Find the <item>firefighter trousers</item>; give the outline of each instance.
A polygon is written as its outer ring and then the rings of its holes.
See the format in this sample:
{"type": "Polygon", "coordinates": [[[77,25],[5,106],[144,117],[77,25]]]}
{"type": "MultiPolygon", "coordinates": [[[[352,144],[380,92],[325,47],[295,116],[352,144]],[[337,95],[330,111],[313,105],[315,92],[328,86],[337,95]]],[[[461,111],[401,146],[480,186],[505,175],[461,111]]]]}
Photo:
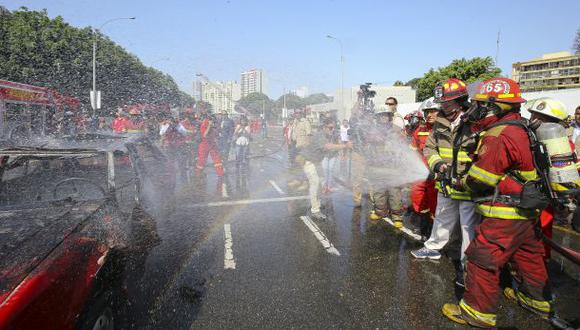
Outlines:
{"type": "Polygon", "coordinates": [[[471,317],[476,317],[481,319],[494,318],[497,311],[500,297],[500,269],[509,262],[517,272],[517,279],[520,283],[518,288],[520,300],[541,311],[549,312],[551,307],[549,302],[551,295],[546,267],[543,259],[544,249],[540,238],[535,234],[535,220],[513,220],[484,218],[476,230],[476,237],[472,242],[466,252],[467,258],[467,276],[465,281],[466,289],[463,299],[460,305],[471,317]]]}
{"type": "Polygon", "coordinates": [[[208,154],[210,155],[214,164],[215,169],[218,176],[224,176],[224,170],[223,166],[217,147],[215,143],[210,143],[206,141],[202,141],[198,147],[198,156],[196,168],[196,173],[198,176],[202,173],[208,158],[208,154]]]}
{"type": "Polygon", "coordinates": [[[362,195],[364,182],[364,178],[367,165],[366,159],[361,153],[352,151],[351,156],[351,183],[352,187],[353,199],[355,206],[360,206],[362,201],[362,195]]]}
{"type": "Polygon", "coordinates": [[[309,193],[311,208],[311,213],[316,213],[320,212],[320,208],[321,204],[319,196],[320,178],[316,166],[311,161],[305,160],[303,167],[303,171],[307,178],[309,186],[309,193]]]}
{"type": "Polygon", "coordinates": [[[440,250],[449,242],[451,234],[458,223],[461,228],[462,243],[461,244],[461,260],[464,265],[465,261],[465,251],[474,237],[475,225],[479,223],[480,217],[475,211],[476,204],[470,201],[455,200],[446,197],[439,193],[437,195],[437,204],[434,222],[430,237],[424,244],[425,247],[434,250],[440,250]]]}

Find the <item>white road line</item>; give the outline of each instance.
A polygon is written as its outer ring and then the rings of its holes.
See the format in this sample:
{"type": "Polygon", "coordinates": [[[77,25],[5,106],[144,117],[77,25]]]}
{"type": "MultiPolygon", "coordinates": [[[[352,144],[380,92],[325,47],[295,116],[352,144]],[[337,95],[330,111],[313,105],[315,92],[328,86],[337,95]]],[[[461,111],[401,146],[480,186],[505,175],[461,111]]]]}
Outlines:
{"type": "Polygon", "coordinates": [[[309,229],[313,232],[315,236],[323,246],[326,252],[337,256],[341,256],[339,252],[328,239],[322,231],[318,227],[310,218],[309,216],[300,216],[301,219],[309,229]]]}
{"type": "Polygon", "coordinates": [[[269,180],[269,182],[280,195],[285,195],[285,193],[277,184],[274,180],[269,180]]]}
{"type": "Polygon", "coordinates": [[[406,234],[412,238],[418,241],[421,241],[421,236],[417,234],[413,233],[413,231],[404,226],[403,226],[399,228],[395,227],[394,223],[390,218],[386,217],[382,219],[383,220],[402,232],[406,234]]]}
{"type": "Polygon", "coordinates": [[[310,196],[306,195],[302,195],[300,196],[295,196],[272,198],[259,199],[247,200],[238,200],[215,202],[203,203],[199,203],[187,205],[184,205],[185,208],[211,207],[234,205],[256,204],[260,203],[283,202],[297,200],[308,200],[310,196]]]}
{"type": "Polygon", "coordinates": [[[225,242],[224,266],[224,269],[235,269],[236,267],[236,263],[234,259],[233,251],[232,246],[233,248],[233,243],[230,224],[224,224],[225,242]]]}

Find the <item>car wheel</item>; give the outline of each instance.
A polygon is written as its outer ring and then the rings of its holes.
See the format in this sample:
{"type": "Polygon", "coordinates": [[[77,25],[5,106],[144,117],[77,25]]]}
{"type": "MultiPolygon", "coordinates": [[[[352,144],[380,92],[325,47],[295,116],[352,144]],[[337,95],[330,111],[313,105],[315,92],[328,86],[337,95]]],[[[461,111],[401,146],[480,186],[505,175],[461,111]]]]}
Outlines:
{"type": "Polygon", "coordinates": [[[93,325],[92,329],[95,330],[113,330],[114,328],[114,321],[112,309],[108,306],[107,307],[103,309],[101,315],[98,316],[93,325]]]}
{"type": "Polygon", "coordinates": [[[83,317],[81,319],[77,328],[83,330],[114,330],[114,315],[112,307],[112,291],[106,291],[101,294],[88,305],[83,317]]]}

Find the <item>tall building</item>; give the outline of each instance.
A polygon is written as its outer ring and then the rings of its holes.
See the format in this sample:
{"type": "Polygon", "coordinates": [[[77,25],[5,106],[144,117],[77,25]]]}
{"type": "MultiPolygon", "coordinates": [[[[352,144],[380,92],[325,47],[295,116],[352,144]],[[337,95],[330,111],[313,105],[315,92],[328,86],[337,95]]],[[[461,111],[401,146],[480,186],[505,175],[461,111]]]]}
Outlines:
{"type": "Polygon", "coordinates": [[[264,71],[259,69],[252,69],[241,73],[241,96],[244,97],[251,93],[259,92],[260,93],[267,94],[266,82],[265,75],[264,71]]]}
{"type": "Polygon", "coordinates": [[[517,62],[512,65],[512,79],[519,82],[522,92],[527,92],[575,88],[580,88],[580,56],[567,52],[558,52],[542,55],[542,57],[523,62],[517,62]]]}
{"type": "Polygon", "coordinates": [[[199,83],[201,91],[200,92],[200,99],[211,104],[213,106],[214,112],[224,112],[233,113],[236,102],[240,99],[241,95],[240,86],[236,81],[228,81],[220,82],[204,81],[199,83]]]}

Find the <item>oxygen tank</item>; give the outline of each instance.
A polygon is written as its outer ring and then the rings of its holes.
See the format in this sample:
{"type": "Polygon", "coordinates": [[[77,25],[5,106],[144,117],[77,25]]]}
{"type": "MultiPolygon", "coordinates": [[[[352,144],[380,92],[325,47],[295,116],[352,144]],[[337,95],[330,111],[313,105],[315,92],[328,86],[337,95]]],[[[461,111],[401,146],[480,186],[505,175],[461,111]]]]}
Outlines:
{"type": "Polygon", "coordinates": [[[565,129],[562,125],[555,123],[542,123],[536,131],[536,135],[539,141],[545,145],[548,154],[550,166],[549,171],[549,177],[553,191],[560,192],[569,189],[578,188],[577,183],[580,183],[580,177],[576,165],[577,158],[575,153],[572,149],[565,129]]]}

